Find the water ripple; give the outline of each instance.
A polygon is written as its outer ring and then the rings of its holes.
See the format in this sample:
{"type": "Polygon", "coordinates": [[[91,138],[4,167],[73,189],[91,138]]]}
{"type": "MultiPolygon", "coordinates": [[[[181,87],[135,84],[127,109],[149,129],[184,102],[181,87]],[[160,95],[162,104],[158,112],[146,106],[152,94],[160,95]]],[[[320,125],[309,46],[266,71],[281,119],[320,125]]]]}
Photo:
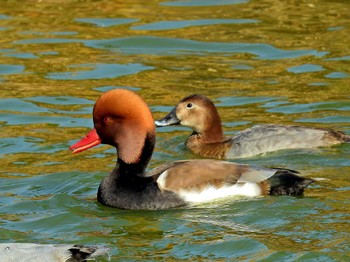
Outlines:
{"type": "Polygon", "coordinates": [[[330,73],[324,76],[327,78],[336,79],[340,79],[349,78],[350,76],[350,74],[342,72],[334,72],[330,73]]]}
{"type": "MultiPolygon", "coordinates": [[[[50,116],[37,115],[15,114],[4,113],[0,113],[0,117],[1,121],[5,123],[5,125],[17,125],[40,124],[53,124],[59,127],[70,127],[74,126],[87,127],[91,127],[91,119],[84,118],[80,117],[72,118],[74,117],[60,116],[56,116],[48,115],[50,116]]],[[[91,109],[90,112],[91,114],[91,109]]]]}
{"type": "Polygon", "coordinates": [[[195,0],[180,0],[178,1],[165,2],[161,3],[161,5],[170,6],[190,7],[195,6],[220,6],[225,5],[240,4],[249,2],[249,0],[218,0],[214,1],[210,0],[199,0],[201,1],[195,0]]]}
{"type": "Polygon", "coordinates": [[[345,111],[349,111],[350,109],[350,102],[346,101],[342,102],[341,101],[337,102],[333,102],[329,101],[330,102],[320,102],[304,104],[298,104],[279,106],[266,110],[269,112],[277,112],[287,114],[303,113],[308,112],[313,112],[319,110],[330,110],[345,111]]]}
{"type": "Polygon", "coordinates": [[[137,30],[150,30],[148,31],[157,30],[171,30],[189,27],[194,26],[215,25],[216,24],[238,24],[253,23],[257,23],[260,21],[253,19],[204,19],[200,20],[192,20],[170,21],[162,21],[146,24],[144,25],[134,26],[130,29],[137,30]]]}
{"type": "Polygon", "coordinates": [[[305,64],[301,65],[288,68],[287,71],[290,72],[297,74],[302,73],[318,72],[321,71],[325,70],[322,66],[311,64],[305,64]]]}
{"type": "Polygon", "coordinates": [[[70,72],[65,72],[49,73],[46,78],[57,80],[78,80],[97,79],[110,78],[114,78],[122,76],[135,74],[142,71],[153,69],[154,67],[142,65],[137,63],[127,64],[113,64],[100,63],[96,64],[88,64],[72,65],[68,67],[73,68],[91,68],[91,70],[85,70],[70,72]]]}
{"type": "Polygon", "coordinates": [[[137,37],[118,38],[106,40],[89,40],[83,41],[86,46],[95,48],[121,52],[127,54],[151,54],[162,55],[160,54],[175,55],[181,53],[189,53],[192,55],[204,55],[208,53],[248,53],[256,56],[261,59],[275,60],[276,59],[294,58],[311,55],[313,56],[320,57],[324,56],[328,52],[319,52],[315,50],[285,50],[279,49],[268,44],[236,43],[203,42],[176,38],[170,38],[146,36],[139,36],[137,37]]]}
{"type": "Polygon", "coordinates": [[[24,66],[20,65],[1,64],[0,64],[0,75],[18,74],[23,73],[23,72],[25,68],[24,66]]]}
{"type": "Polygon", "coordinates": [[[79,42],[83,43],[88,47],[99,49],[103,49],[120,52],[127,54],[134,54],[175,55],[181,53],[185,54],[188,53],[192,55],[204,55],[210,53],[247,53],[257,56],[259,59],[274,60],[290,58],[297,58],[303,56],[311,56],[322,57],[329,53],[324,51],[321,52],[316,50],[283,50],[268,44],[258,43],[231,43],[205,42],[176,38],[170,38],[150,36],[133,36],[135,37],[118,38],[103,40],[83,40],[75,39],[53,38],[42,38],[21,40],[13,42],[16,44],[47,44],[70,43],[79,42]]]}
{"type": "Polygon", "coordinates": [[[236,97],[232,96],[234,97],[222,97],[217,99],[221,102],[214,103],[219,107],[223,107],[238,106],[267,102],[268,102],[279,99],[278,97],[260,97],[256,96],[252,97],[236,97]]]}
{"type": "Polygon", "coordinates": [[[85,23],[93,24],[99,27],[109,27],[113,26],[126,24],[139,21],[139,19],[123,18],[78,18],[74,21],[85,23]]]}

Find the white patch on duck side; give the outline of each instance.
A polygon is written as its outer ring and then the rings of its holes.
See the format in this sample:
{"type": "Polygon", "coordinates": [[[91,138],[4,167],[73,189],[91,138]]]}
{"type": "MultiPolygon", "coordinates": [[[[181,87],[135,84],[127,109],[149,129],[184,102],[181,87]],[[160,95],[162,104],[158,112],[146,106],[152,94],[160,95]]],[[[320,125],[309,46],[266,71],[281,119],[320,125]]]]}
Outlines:
{"type": "Polygon", "coordinates": [[[182,189],[177,192],[186,202],[193,203],[207,202],[215,200],[232,196],[250,196],[248,197],[260,196],[262,192],[260,186],[255,183],[240,183],[230,186],[225,186],[218,188],[214,186],[209,186],[205,188],[201,191],[195,190],[188,190],[182,189]]]}
{"type": "Polygon", "coordinates": [[[156,181],[158,185],[159,188],[164,189],[165,189],[165,182],[168,172],[167,170],[165,171],[160,175],[156,181]]]}
{"type": "MultiPolygon", "coordinates": [[[[207,202],[228,197],[233,196],[247,196],[252,197],[261,195],[262,191],[258,184],[254,183],[244,182],[246,183],[239,183],[232,185],[223,186],[219,188],[212,185],[207,186],[201,191],[194,189],[181,189],[175,192],[181,196],[186,202],[191,203],[196,203],[207,202]]],[[[166,178],[168,173],[169,172],[165,171],[158,177],[157,182],[160,189],[166,189],[165,184],[166,178]]]]}

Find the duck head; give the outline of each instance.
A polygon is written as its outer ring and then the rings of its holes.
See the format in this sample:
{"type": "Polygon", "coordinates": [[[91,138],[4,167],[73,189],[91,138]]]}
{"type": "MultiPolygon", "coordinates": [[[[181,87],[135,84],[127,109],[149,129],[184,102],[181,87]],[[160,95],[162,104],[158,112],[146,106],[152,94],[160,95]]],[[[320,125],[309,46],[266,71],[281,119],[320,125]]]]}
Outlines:
{"type": "Polygon", "coordinates": [[[221,138],[223,134],[221,123],[221,119],[217,111],[215,106],[211,100],[207,97],[202,95],[194,94],[182,99],[172,110],[172,111],[163,118],[155,122],[156,127],[160,127],[179,124],[181,125],[190,127],[195,133],[202,134],[208,138],[211,136],[219,137],[221,138]]]}
{"type": "Polygon", "coordinates": [[[116,89],[104,93],[96,102],[93,109],[93,116],[94,128],[82,139],[70,147],[73,153],[78,153],[100,144],[108,144],[117,148],[118,154],[118,158],[129,164],[137,163],[141,158],[145,145],[147,139],[150,155],[153,151],[155,140],[155,129],[153,117],[149,108],[142,98],[132,91],[121,89],[116,89]]]}

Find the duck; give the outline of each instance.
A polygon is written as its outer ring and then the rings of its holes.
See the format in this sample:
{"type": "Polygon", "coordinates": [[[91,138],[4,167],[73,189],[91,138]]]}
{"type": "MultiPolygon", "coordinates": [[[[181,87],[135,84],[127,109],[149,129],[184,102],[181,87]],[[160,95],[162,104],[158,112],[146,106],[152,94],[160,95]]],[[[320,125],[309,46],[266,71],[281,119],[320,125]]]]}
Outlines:
{"type": "Polygon", "coordinates": [[[257,125],[239,132],[233,136],[229,137],[224,135],[220,116],[213,102],[208,97],[198,94],[192,94],[180,100],[178,104],[164,117],[154,122],[157,127],[162,127],[172,125],[181,125],[191,128],[193,131],[185,142],[186,147],[195,154],[205,157],[219,159],[233,159],[250,157],[280,150],[293,149],[311,149],[335,145],[345,142],[350,143],[350,136],[342,132],[330,129],[292,125],[285,125],[271,124],[257,125]]]}
{"type": "Polygon", "coordinates": [[[151,111],[145,101],[135,92],[124,89],[113,89],[102,94],[97,100],[93,108],[93,118],[94,128],[89,131],[87,135],[70,147],[73,154],[79,153],[100,144],[105,144],[115,147],[117,151],[117,164],[110,173],[102,179],[97,192],[97,201],[104,205],[121,209],[142,210],[160,210],[213,201],[233,196],[239,196],[252,197],[264,195],[301,195],[306,187],[315,180],[300,176],[297,171],[281,168],[272,168],[256,167],[225,161],[213,159],[189,159],[167,162],[147,172],[147,167],[151,159],[156,140],[156,129],[151,111]]]}
{"type": "Polygon", "coordinates": [[[83,262],[91,259],[92,260],[97,257],[101,255],[106,254],[109,250],[108,248],[100,246],[89,246],[69,244],[47,244],[25,243],[0,243],[0,261],[5,262],[17,262],[21,261],[32,262],[48,262],[46,261],[55,262],[83,262]]]}

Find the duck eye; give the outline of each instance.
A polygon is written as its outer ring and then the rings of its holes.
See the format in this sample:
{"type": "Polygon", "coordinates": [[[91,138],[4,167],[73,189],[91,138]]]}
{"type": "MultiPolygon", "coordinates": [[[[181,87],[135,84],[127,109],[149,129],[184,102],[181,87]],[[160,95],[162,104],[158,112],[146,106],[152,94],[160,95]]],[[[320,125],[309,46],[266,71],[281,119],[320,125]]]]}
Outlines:
{"type": "Polygon", "coordinates": [[[193,104],[191,103],[189,103],[185,106],[188,108],[192,108],[193,106],[193,104]]]}

